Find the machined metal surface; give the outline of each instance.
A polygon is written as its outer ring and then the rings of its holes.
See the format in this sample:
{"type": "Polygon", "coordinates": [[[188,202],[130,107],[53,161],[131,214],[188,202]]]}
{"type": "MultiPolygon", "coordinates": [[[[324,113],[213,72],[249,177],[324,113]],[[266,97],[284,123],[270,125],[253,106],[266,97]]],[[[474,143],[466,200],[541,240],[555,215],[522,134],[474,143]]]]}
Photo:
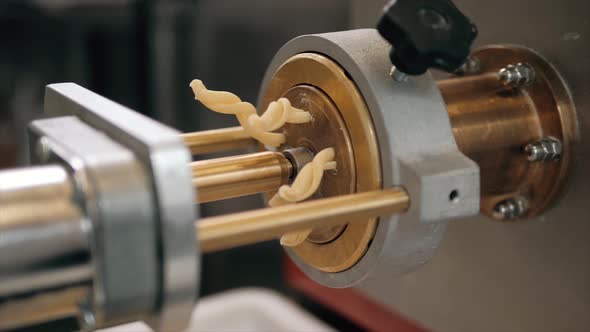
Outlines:
{"type": "Polygon", "coordinates": [[[329,198],[325,198],[297,204],[268,208],[222,216],[206,218],[196,222],[197,235],[203,252],[210,252],[268,240],[275,239],[288,232],[306,229],[318,224],[329,226],[341,224],[343,218],[347,218],[351,223],[362,222],[366,218],[405,212],[410,203],[410,199],[405,191],[400,188],[389,188],[391,189],[380,190],[329,198]]]}
{"type": "Polygon", "coordinates": [[[79,310],[77,302],[85,299],[91,286],[93,272],[89,261],[90,257],[89,225],[81,210],[74,201],[74,191],[73,184],[67,171],[59,165],[46,166],[0,171],[0,330],[21,327],[74,314],[79,310]],[[83,296],[73,289],[84,289],[83,296]],[[69,294],[66,299],[58,294],[69,294]],[[58,299],[59,303],[51,302],[58,299]]]}
{"type": "Polygon", "coordinates": [[[193,185],[197,190],[197,196],[198,202],[206,202],[258,193],[276,191],[282,184],[288,184],[292,174],[292,164],[281,153],[268,151],[257,153],[205,160],[191,163],[193,178],[193,185]]]}
{"type": "Polygon", "coordinates": [[[294,179],[296,174],[297,174],[302,170],[304,166],[313,161],[314,155],[313,151],[306,147],[300,147],[296,148],[288,149],[282,151],[282,153],[285,157],[290,162],[293,169],[291,176],[291,179],[294,179]]]}
{"type": "Polygon", "coordinates": [[[258,144],[258,142],[249,136],[242,127],[238,126],[239,127],[233,127],[182,134],[182,138],[193,155],[205,154],[210,153],[232,150],[250,148],[255,148],[258,144]]]}
{"type": "Polygon", "coordinates": [[[23,169],[17,169],[2,171],[0,174],[0,203],[5,204],[12,202],[35,201],[49,199],[57,197],[68,199],[73,197],[73,185],[66,170],[62,166],[56,165],[48,165],[44,166],[23,169]]]}
{"type": "MultiPolygon", "coordinates": [[[[335,150],[335,161],[337,166],[335,170],[327,172],[323,175],[321,186],[315,194],[314,198],[337,196],[354,192],[356,185],[356,169],[354,165],[354,158],[352,144],[344,122],[337,108],[328,96],[315,87],[307,85],[300,85],[290,89],[282,96],[290,100],[293,106],[308,111],[312,116],[312,123],[302,124],[289,124],[283,128],[285,135],[288,139],[284,146],[293,146],[310,150],[315,153],[329,147],[335,150]]],[[[339,237],[347,226],[344,224],[331,226],[316,226],[306,239],[314,243],[328,243],[339,237]]]]}
{"type": "MultiPolygon", "coordinates": [[[[90,213],[101,211],[101,215],[92,216],[95,221],[103,219],[113,227],[95,226],[95,232],[99,232],[97,249],[104,255],[103,261],[119,264],[120,270],[106,269],[97,272],[110,274],[128,272],[118,278],[103,280],[98,285],[94,304],[100,307],[97,317],[98,324],[112,324],[133,319],[134,312],[147,314],[151,317],[143,317],[155,330],[170,331],[181,330],[187,325],[197,293],[199,260],[193,225],[198,211],[194,205],[195,197],[191,183],[190,154],[179,133],[107,99],[71,83],[47,85],[45,100],[45,113],[49,116],[75,116],[82,121],[76,122],[71,118],[66,118],[75,127],[88,126],[101,132],[95,137],[106,142],[110,139],[114,140],[107,149],[98,145],[91,145],[101,157],[86,154],[86,150],[78,151],[79,155],[89,157],[83,162],[91,165],[92,172],[100,170],[104,172],[104,177],[93,176],[91,180],[103,190],[114,190],[111,195],[92,197],[104,201],[90,209],[90,213]],[[111,169],[108,164],[121,161],[128,160],[128,171],[111,169]],[[131,269],[129,262],[143,260],[145,273],[131,269]],[[142,229],[138,232],[121,232],[122,228],[135,226],[142,229]],[[146,296],[131,296],[131,290],[135,290],[146,296]],[[129,295],[127,300],[107,302],[129,295]],[[113,246],[111,242],[118,238],[120,246],[113,246]],[[134,235],[134,239],[127,238],[128,233],[134,235]],[[125,252],[127,259],[121,256],[121,252],[125,252]],[[104,291],[110,292],[109,296],[104,296],[104,291]]],[[[66,141],[74,147],[81,147],[84,141],[74,136],[66,141]]],[[[57,138],[76,133],[61,133],[58,127],[49,128],[57,138]]]]}
{"type": "Polygon", "coordinates": [[[88,298],[91,292],[89,285],[78,285],[74,286],[61,288],[55,288],[39,293],[31,293],[27,298],[12,298],[4,305],[0,305],[0,330],[18,330],[19,328],[28,327],[35,324],[39,324],[59,319],[74,317],[78,315],[80,302],[88,298]]]}
{"type": "Polygon", "coordinates": [[[547,137],[535,142],[527,144],[524,149],[528,160],[532,162],[539,162],[552,161],[559,160],[563,152],[563,148],[560,140],[552,137],[547,137]]]}
{"type": "MultiPolygon", "coordinates": [[[[355,83],[367,106],[378,141],[384,187],[396,185],[404,186],[412,198],[412,204],[406,214],[387,217],[387,221],[380,221],[368,250],[355,265],[344,271],[334,273],[321,271],[309,265],[294,253],[288,250],[289,254],[301,269],[315,281],[331,287],[347,287],[361,282],[375,289],[391,287],[383,276],[394,276],[413,270],[430,259],[439,243],[448,219],[476,214],[479,209],[479,174],[477,165],[462,154],[456,146],[446,108],[434,81],[429,74],[410,78],[401,84],[389,76],[390,65],[388,56],[389,48],[375,30],[367,29],[328,34],[304,36],[291,41],[278,52],[268,69],[261,90],[261,101],[263,101],[273,83],[273,74],[290,58],[298,53],[311,52],[323,54],[338,63],[346,74],[355,83]]],[[[323,90],[329,87],[332,81],[316,87],[323,90]]],[[[310,73],[304,71],[303,76],[310,73]]]]}
{"type": "MultiPolygon", "coordinates": [[[[590,325],[590,265],[589,216],[590,178],[587,173],[590,168],[590,93],[590,51],[588,17],[590,2],[583,0],[563,0],[557,3],[553,0],[452,0],[456,5],[469,14],[480,31],[475,48],[500,42],[527,46],[544,56],[556,69],[567,84],[577,109],[580,131],[580,142],[574,154],[574,163],[563,194],[554,206],[543,213],[523,222],[509,223],[491,221],[487,215],[481,215],[450,223],[440,247],[431,261],[420,269],[400,278],[388,278],[389,287],[370,290],[369,286],[363,288],[365,295],[392,310],[401,314],[429,330],[445,332],[472,331],[492,332],[499,331],[545,332],[554,331],[585,331],[590,325]]],[[[383,0],[354,0],[352,14],[354,27],[372,27],[383,9],[383,0]]]]}
{"type": "MultiPolygon", "coordinates": [[[[301,53],[286,59],[273,74],[273,78],[268,80],[268,87],[262,89],[261,107],[281,96],[289,98],[292,104],[312,113],[312,123],[285,126],[286,144],[280,148],[303,146],[317,152],[325,148],[331,147],[335,149],[337,167],[335,171],[325,173],[320,188],[314,197],[327,197],[377,189],[381,187],[380,158],[374,128],[365,104],[356,86],[337,63],[322,55],[313,53],[301,53]]],[[[328,227],[316,227],[305,242],[289,249],[309,265],[324,272],[338,272],[350,268],[363,256],[375,232],[376,218],[368,218],[365,222],[346,225],[348,220],[343,219],[341,224],[328,227]]]]}
{"type": "MultiPolygon", "coordinates": [[[[501,68],[498,72],[499,78],[503,85],[510,88],[521,88],[532,84],[535,80],[535,69],[531,65],[527,63],[522,63],[520,62],[516,64],[509,64],[505,67],[501,68]]],[[[479,70],[481,70],[481,61],[479,70]]],[[[496,61],[500,61],[499,59],[495,59],[496,61]]],[[[487,71],[491,68],[486,68],[487,71]]]]}
{"type": "Polygon", "coordinates": [[[155,215],[152,203],[151,187],[145,170],[132,152],[112,140],[101,132],[89,126],[74,116],[35,120],[30,126],[32,145],[43,138],[51,159],[61,162],[72,171],[76,196],[91,223],[89,234],[91,257],[93,293],[88,302],[92,304],[97,327],[115,324],[121,321],[142,319],[157,308],[156,298],[159,291],[155,215]]]}
{"type": "Polygon", "coordinates": [[[510,220],[519,218],[525,215],[528,211],[528,206],[529,204],[527,199],[521,196],[516,196],[504,200],[497,203],[493,211],[493,215],[495,219],[502,220],[510,220]]]}
{"type": "Polygon", "coordinates": [[[481,212],[489,216],[498,217],[496,208],[500,202],[521,196],[528,201],[528,208],[512,218],[499,218],[503,220],[522,220],[542,213],[556,200],[568,177],[574,155],[574,147],[579,137],[574,105],[565,83],[552,66],[538,54],[526,48],[514,46],[486,46],[474,52],[473,56],[479,59],[480,71],[467,76],[460,76],[437,82],[446,103],[456,140],[461,151],[479,164],[481,175],[481,212]],[[541,163],[531,162],[527,148],[539,158],[542,152],[546,161],[541,163]]]}
{"type": "MultiPolygon", "coordinates": [[[[88,237],[88,225],[81,212],[70,196],[62,196],[58,193],[53,197],[27,201],[9,202],[0,199],[2,210],[0,218],[0,297],[11,296],[75,283],[88,281],[91,276],[89,260],[90,243],[88,237]]],[[[18,170],[35,176],[44,174],[42,173],[35,175],[30,171],[39,171],[38,167],[26,171],[18,170]]],[[[4,179],[3,173],[14,173],[18,171],[0,172],[0,180],[4,179]]]]}

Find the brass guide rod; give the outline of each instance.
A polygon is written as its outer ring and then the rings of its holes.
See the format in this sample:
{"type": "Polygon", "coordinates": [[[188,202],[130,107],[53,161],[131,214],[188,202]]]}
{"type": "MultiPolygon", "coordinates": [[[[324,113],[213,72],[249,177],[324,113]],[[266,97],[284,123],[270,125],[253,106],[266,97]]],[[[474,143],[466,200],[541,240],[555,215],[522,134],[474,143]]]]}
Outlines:
{"type": "Polygon", "coordinates": [[[204,154],[258,146],[257,145],[257,141],[251,138],[242,127],[239,126],[233,127],[211,130],[188,133],[181,134],[181,136],[193,155],[204,154]]]}
{"type": "Polygon", "coordinates": [[[280,152],[263,152],[191,162],[193,178],[193,185],[196,189],[198,202],[206,202],[277,190],[282,184],[287,184],[292,172],[292,165],[280,152]]]}
{"type": "Polygon", "coordinates": [[[329,226],[366,219],[366,218],[404,212],[409,207],[410,199],[407,193],[401,188],[392,188],[383,190],[374,191],[316,200],[290,205],[262,209],[203,219],[195,223],[198,241],[202,252],[211,252],[278,238],[288,232],[311,228],[318,225],[329,226]]]}
{"type": "Polygon", "coordinates": [[[0,330],[18,330],[23,327],[63,318],[76,317],[79,313],[80,303],[88,298],[88,294],[92,292],[90,285],[78,285],[74,286],[46,290],[42,292],[29,294],[28,297],[11,299],[0,304],[0,330]]]}

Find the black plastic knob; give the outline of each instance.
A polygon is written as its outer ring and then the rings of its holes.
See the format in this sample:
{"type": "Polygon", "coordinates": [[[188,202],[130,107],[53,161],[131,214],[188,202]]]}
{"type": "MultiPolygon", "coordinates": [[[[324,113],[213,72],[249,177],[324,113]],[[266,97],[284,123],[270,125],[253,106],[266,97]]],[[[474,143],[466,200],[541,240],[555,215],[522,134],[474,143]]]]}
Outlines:
{"type": "Polygon", "coordinates": [[[450,0],[394,0],[386,6],[384,13],[377,26],[378,31],[387,41],[393,45],[390,55],[391,63],[400,71],[409,75],[419,75],[424,73],[430,68],[436,68],[448,72],[452,72],[458,69],[466,60],[470,52],[471,45],[477,34],[477,28],[466,16],[462,14],[450,0]]]}

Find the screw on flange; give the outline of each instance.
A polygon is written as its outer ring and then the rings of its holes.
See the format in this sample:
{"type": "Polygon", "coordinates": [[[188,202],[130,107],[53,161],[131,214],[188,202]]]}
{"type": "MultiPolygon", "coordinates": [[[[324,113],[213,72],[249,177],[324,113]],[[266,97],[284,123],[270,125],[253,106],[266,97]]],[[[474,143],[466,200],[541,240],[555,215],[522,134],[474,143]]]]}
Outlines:
{"type": "Polygon", "coordinates": [[[402,83],[408,80],[408,75],[400,70],[394,66],[393,66],[390,71],[390,76],[396,81],[402,83]]]}
{"type": "Polygon", "coordinates": [[[493,214],[493,218],[500,220],[510,220],[518,218],[523,216],[527,213],[528,209],[528,200],[520,195],[515,197],[509,198],[500,202],[494,207],[493,214]]]}
{"type": "Polygon", "coordinates": [[[466,60],[461,67],[458,68],[455,72],[455,74],[460,75],[466,75],[475,74],[479,72],[481,68],[481,64],[479,59],[473,55],[469,55],[466,60]]]}
{"type": "Polygon", "coordinates": [[[562,152],[562,146],[561,141],[555,138],[551,137],[547,137],[535,142],[531,143],[526,146],[524,150],[527,155],[527,159],[532,162],[539,161],[548,161],[559,160],[561,156],[562,152]]]}
{"type": "Polygon", "coordinates": [[[509,65],[503,68],[498,71],[498,76],[503,85],[509,88],[518,88],[523,87],[529,85],[533,83],[535,79],[535,72],[533,67],[528,64],[524,63],[518,63],[515,65],[509,65]]]}

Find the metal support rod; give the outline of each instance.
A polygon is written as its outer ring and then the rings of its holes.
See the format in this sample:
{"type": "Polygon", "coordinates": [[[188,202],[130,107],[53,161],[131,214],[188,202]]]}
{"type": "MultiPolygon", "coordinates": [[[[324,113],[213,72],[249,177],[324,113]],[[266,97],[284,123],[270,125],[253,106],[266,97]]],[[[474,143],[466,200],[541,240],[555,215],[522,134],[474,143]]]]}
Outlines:
{"type": "Polygon", "coordinates": [[[90,244],[87,224],[82,211],[73,201],[74,191],[72,180],[65,169],[58,165],[47,165],[0,172],[0,330],[15,328],[69,316],[77,312],[79,302],[87,297],[90,291],[93,270],[90,260],[90,244]]]}
{"type": "Polygon", "coordinates": [[[181,135],[187,146],[193,155],[211,153],[237,149],[253,147],[257,146],[257,141],[253,139],[247,134],[243,128],[238,126],[239,127],[234,127],[212,130],[187,133],[181,135]]]}
{"type": "Polygon", "coordinates": [[[268,151],[264,152],[198,161],[191,163],[193,178],[193,185],[196,189],[198,202],[206,202],[277,190],[282,184],[287,184],[292,172],[292,165],[281,153],[268,151]]]}
{"type": "Polygon", "coordinates": [[[82,301],[86,300],[91,293],[91,289],[89,285],[73,285],[65,288],[50,289],[41,293],[28,293],[25,297],[12,298],[0,304],[0,329],[1,331],[21,328],[49,321],[76,316],[79,314],[79,306],[82,301]]]}
{"type": "Polygon", "coordinates": [[[12,203],[60,198],[64,197],[68,198],[73,195],[73,189],[66,171],[63,167],[56,165],[49,165],[7,170],[0,172],[0,202],[4,206],[12,203]]]}
{"type": "Polygon", "coordinates": [[[273,239],[277,238],[286,233],[318,226],[329,226],[352,222],[378,216],[404,212],[409,207],[410,199],[407,193],[401,188],[393,188],[384,190],[367,192],[317,200],[296,204],[257,210],[203,219],[197,222],[195,227],[202,252],[211,252],[273,239]]]}

